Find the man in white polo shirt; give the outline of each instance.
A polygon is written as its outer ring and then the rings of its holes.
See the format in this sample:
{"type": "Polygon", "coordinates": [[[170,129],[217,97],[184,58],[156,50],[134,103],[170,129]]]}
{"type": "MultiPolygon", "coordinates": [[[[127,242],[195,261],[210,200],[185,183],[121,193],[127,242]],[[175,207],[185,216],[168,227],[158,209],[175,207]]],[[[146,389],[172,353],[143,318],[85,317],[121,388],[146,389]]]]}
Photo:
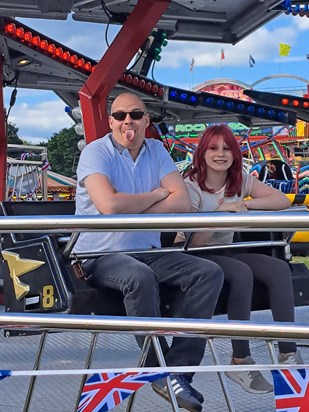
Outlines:
{"type": "MultiPolygon", "coordinates": [[[[111,133],[87,145],[82,152],[77,171],[76,215],[159,213],[182,213],[190,211],[190,199],[182,178],[168,153],[160,141],[153,139],[145,139],[145,130],[151,121],[142,100],[130,93],[122,93],[114,100],[109,118],[111,133]]],[[[128,251],[128,254],[122,253],[105,254],[99,257],[87,260],[84,264],[88,276],[88,282],[95,288],[111,288],[119,290],[123,293],[127,315],[135,317],[160,317],[159,284],[164,283],[180,288],[185,292],[181,317],[186,318],[211,318],[223,283],[223,273],[221,268],[215,263],[179,252],[161,253],[144,253],[134,254],[133,250],[157,248],[161,246],[159,232],[147,231],[148,232],[85,232],[81,233],[72,253],[128,251]]],[[[206,340],[198,338],[174,338],[170,348],[163,338],[161,343],[167,365],[171,366],[198,365],[203,358],[206,340]]],[[[179,406],[193,412],[200,412],[202,408],[203,396],[191,386],[192,374],[172,374],[171,378],[172,386],[179,406]]],[[[153,389],[164,398],[169,399],[165,378],[153,383],[153,389]]],[[[156,364],[156,359],[152,350],[148,364],[156,364]]]]}

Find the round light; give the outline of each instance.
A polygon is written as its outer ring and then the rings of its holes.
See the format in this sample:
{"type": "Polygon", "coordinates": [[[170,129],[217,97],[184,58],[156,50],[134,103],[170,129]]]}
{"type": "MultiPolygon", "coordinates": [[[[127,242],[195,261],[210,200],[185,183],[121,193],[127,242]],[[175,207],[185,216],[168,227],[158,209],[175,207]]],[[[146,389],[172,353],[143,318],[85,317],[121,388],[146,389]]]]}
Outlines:
{"type": "Polygon", "coordinates": [[[84,67],[86,71],[90,71],[91,73],[92,69],[92,65],[89,61],[87,62],[86,62],[84,67]]]}
{"type": "Polygon", "coordinates": [[[133,79],[132,83],[134,86],[138,86],[139,82],[139,79],[136,75],[133,79]]]}
{"type": "Polygon", "coordinates": [[[208,97],[207,99],[206,97],[205,104],[208,105],[213,105],[214,103],[214,98],[210,97],[208,97]]]}
{"type": "Polygon", "coordinates": [[[71,112],[74,119],[79,120],[82,118],[82,114],[80,108],[78,107],[74,107],[71,112]]]}
{"type": "Polygon", "coordinates": [[[75,131],[78,135],[83,136],[84,134],[84,129],[82,123],[77,123],[74,127],[75,131]]]}
{"type": "Polygon", "coordinates": [[[82,139],[78,141],[77,146],[80,151],[82,151],[86,145],[86,141],[83,139],[82,139]]]}
{"type": "Polygon", "coordinates": [[[244,104],[240,103],[242,104],[237,104],[237,107],[236,107],[238,111],[243,111],[245,108],[244,104]]]}
{"type": "Polygon", "coordinates": [[[131,84],[133,79],[132,75],[131,74],[127,74],[129,75],[126,75],[125,80],[128,84],[131,84]]]}
{"type": "Polygon", "coordinates": [[[299,100],[294,99],[292,102],[292,104],[294,107],[298,107],[299,105],[299,100]]]}
{"type": "Polygon", "coordinates": [[[42,40],[40,43],[40,48],[43,50],[47,50],[48,48],[48,44],[47,40],[42,40]]]}
{"type": "Polygon", "coordinates": [[[284,98],[281,100],[281,104],[286,106],[287,105],[289,104],[289,99],[288,98],[284,98]]]}
{"type": "Polygon", "coordinates": [[[271,110],[268,111],[268,117],[271,118],[271,119],[275,117],[275,111],[271,109],[271,110]]]}
{"type": "Polygon", "coordinates": [[[159,87],[158,94],[158,96],[163,97],[165,91],[164,87],[159,87]]]}
{"type": "Polygon", "coordinates": [[[16,25],[13,23],[9,23],[9,24],[5,26],[6,31],[11,34],[15,34],[16,32],[16,25]]]}
{"type": "Polygon", "coordinates": [[[285,113],[281,111],[278,113],[278,119],[281,121],[285,122],[286,120],[286,113],[285,113]]]}
{"type": "Polygon", "coordinates": [[[228,102],[226,106],[229,110],[235,109],[234,108],[234,102],[228,102]]]}
{"type": "Polygon", "coordinates": [[[77,64],[78,56],[77,58],[76,54],[72,54],[72,56],[70,58],[70,62],[75,65],[77,64]]]}
{"type": "Polygon", "coordinates": [[[23,39],[24,37],[24,29],[21,27],[20,27],[16,29],[16,33],[15,33],[17,37],[23,39]]]}
{"type": "Polygon", "coordinates": [[[194,104],[197,104],[198,102],[198,97],[194,95],[193,94],[190,98],[190,102],[194,104]]]}
{"type": "Polygon", "coordinates": [[[63,53],[63,49],[61,47],[57,47],[55,51],[55,55],[60,58],[62,58],[63,53]]]}
{"type": "Polygon", "coordinates": [[[20,59],[17,63],[18,66],[25,66],[31,63],[31,60],[27,58],[24,58],[20,59]]]}
{"type": "Polygon", "coordinates": [[[39,36],[35,35],[37,36],[33,36],[32,40],[32,44],[35,46],[38,46],[39,48],[41,40],[39,36]]]}
{"type": "Polygon", "coordinates": [[[258,115],[263,116],[265,115],[265,108],[261,107],[258,109],[258,115]]]}
{"type": "Polygon", "coordinates": [[[139,86],[142,90],[143,88],[144,90],[145,84],[146,83],[144,79],[141,79],[139,82],[139,86]]]}
{"type": "Polygon", "coordinates": [[[187,100],[188,96],[187,93],[181,93],[180,98],[180,100],[184,101],[187,100]]]}
{"type": "Polygon", "coordinates": [[[248,113],[253,114],[254,114],[255,110],[255,107],[251,105],[247,108],[248,113]]]}
{"type": "Polygon", "coordinates": [[[176,92],[178,91],[173,90],[170,92],[170,96],[173,100],[174,99],[176,98],[178,93],[176,92]]]}
{"type": "Polygon", "coordinates": [[[70,58],[70,62],[74,65],[76,65],[78,60],[78,58],[76,54],[73,54],[70,58]]]}
{"type": "Polygon", "coordinates": [[[25,32],[24,39],[26,42],[31,43],[32,43],[32,37],[33,37],[31,32],[30,31],[26,31],[28,32],[25,32]]]}
{"type": "Polygon", "coordinates": [[[308,101],[304,101],[303,103],[303,107],[307,109],[309,106],[309,102],[308,101]]]}
{"type": "Polygon", "coordinates": [[[65,51],[64,53],[63,51],[62,59],[66,61],[70,61],[70,59],[71,55],[69,51],[65,51]]]}
{"type": "Polygon", "coordinates": [[[55,44],[49,44],[47,49],[48,53],[54,55],[56,50],[56,48],[55,44]]]}
{"type": "Polygon", "coordinates": [[[85,64],[85,60],[83,58],[79,58],[77,62],[77,66],[80,68],[84,68],[85,64]]]}
{"type": "Polygon", "coordinates": [[[152,88],[152,90],[153,94],[157,94],[159,89],[158,85],[156,84],[154,84],[152,88]]]}
{"type": "Polygon", "coordinates": [[[224,101],[222,99],[218,99],[216,102],[216,106],[220,108],[222,108],[224,105],[224,101]]]}
{"type": "Polygon", "coordinates": [[[145,86],[145,90],[149,92],[152,91],[153,84],[151,82],[147,82],[145,86]]]}

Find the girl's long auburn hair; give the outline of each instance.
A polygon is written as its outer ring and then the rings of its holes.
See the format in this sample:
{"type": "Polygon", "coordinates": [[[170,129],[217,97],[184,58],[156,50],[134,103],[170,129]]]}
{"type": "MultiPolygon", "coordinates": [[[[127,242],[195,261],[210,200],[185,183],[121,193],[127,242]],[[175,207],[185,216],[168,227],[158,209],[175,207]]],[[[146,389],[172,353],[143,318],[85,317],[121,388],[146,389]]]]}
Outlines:
{"type": "Polygon", "coordinates": [[[205,151],[214,143],[215,143],[218,137],[222,137],[224,141],[229,147],[233,156],[233,163],[228,170],[226,182],[225,195],[229,197],[236,195],[234,194],[240,195],[242,186],[242,154],[238,143],[234,135],[229,127],[223,124],[221,125],[215,125],[208,127],[202,136],[196,149],[193,156],[192,167],[188,174],[191,181],[196,181],[202,190],[207,192],[214,193],[214,189],[208,188],[206,185],[207,169],[205,158],[205,151]]]}

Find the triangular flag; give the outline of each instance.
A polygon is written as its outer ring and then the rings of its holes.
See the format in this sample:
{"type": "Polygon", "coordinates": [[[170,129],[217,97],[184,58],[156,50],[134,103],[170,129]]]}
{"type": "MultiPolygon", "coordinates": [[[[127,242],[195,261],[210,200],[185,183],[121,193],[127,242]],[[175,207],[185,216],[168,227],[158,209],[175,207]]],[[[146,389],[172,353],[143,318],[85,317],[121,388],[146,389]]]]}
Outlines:
{"type": "Polygon", "coordinates": [[[190,69],[188,70],[193,71],[193,68],[195,63],[195,59],[193,57],[190,65],[190,69]]]}
{"type": "Polygon", "coordinates": [[[9,370],[0,370],[0,380],[1,380],[7,377],[11,376],[11,371],[9,370]]]}
{"type": "Polygon", "coordinates": [[[288,56],[290,52],[291,48],[291,46],[287,44],[283,43],[280,43],[279,46],[279,55],[282,56],[288,56]]]}
{"type": "Polygon", "coordinates": [[[249,55],[249,66],[252,67],[255,65],[255,60],[252,55],[249,55]]]}

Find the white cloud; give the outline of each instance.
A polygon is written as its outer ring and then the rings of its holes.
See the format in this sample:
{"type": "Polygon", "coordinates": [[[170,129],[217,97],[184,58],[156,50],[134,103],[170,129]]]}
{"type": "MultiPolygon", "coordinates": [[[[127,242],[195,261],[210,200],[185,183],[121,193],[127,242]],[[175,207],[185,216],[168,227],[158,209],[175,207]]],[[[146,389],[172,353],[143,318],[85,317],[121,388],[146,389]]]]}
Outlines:
{"type": "Polygon", "coordinates": [[[44,140],[51,137],[55,133],[59,132],[62,129],[71,127],[74,123],[64,110],[65,105],[61,100],[55,101],[46,101],[36,104],[30,106],[27,102],[22,102],[15,105],[12,109],[9,117],[9,121],[15,124],[19,129],[19,137],[33,143],[44,140]]]}
{"type": "MultiPolygon", "coordinates": [[[[305,30],[309,30],[309,18],[305,16],[304,17],[296,16],[295,16],[293,20],[293,22],[296,28],[296,30],[305,31],[305,30]]],[[[301,39],[302,42],[303,40],[306,44],[308,42],[304,39],[301,39]]]]}

